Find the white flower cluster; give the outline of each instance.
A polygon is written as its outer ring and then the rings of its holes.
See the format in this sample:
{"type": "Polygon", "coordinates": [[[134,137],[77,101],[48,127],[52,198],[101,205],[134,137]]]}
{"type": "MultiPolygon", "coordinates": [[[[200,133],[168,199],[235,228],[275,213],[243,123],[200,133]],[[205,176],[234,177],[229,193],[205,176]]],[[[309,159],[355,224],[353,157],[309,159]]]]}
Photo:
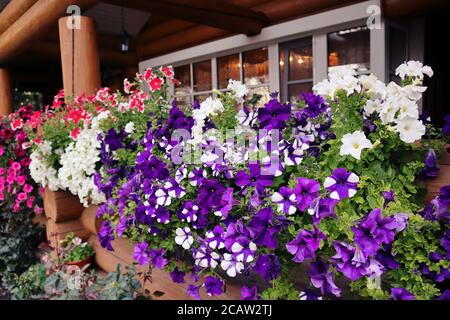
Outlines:
{"type": "Polygon", "coordinates": [[[52,154],[52,150],[51,143],[45,140],[40,144],[39,143],[38,149],[31,153],[30,157],[31,161],[29,167],[31,176],[35,182],[43,186],[47,186],[50,190],[55,191],[61,188],[61,184],[58,178],[57,171],[53,167],[49,166],[47,161],[48,157],[52,154]]]}
{"type": "Polygon", "coordinates": [[[203,129],[205,124],[205,120],[210,116],[216,115],[224,111],[224,107],[220,99],[209,97],[200,104],[200,108],[192,110],[192,115],[195,121],[195,123],[192,129],[192,139],[188,142],[194,145],[201,143],[203,140],[203,129]]]}
{"type": "Polygon", "coordinates": [[[249,92],[248,88],[240,81],[229,79],[229,83],[227,87],[227,89],[231,91],[234,95],[235,96],[238,103],[242,103],[243,101],[244,96],[246,96],[249,92]]]}
{"type": "MultiPolygon", "coordinates": [[[[374,75],[364,75],[357,78],[355,70],[352,66],[335,67],[329,74],[329,78],[315,85],[313,89],[318,94],[334,98],[337,90],[345,90],[348,96],[354,93],[364,93],[368,98],[364,107],[364,113],[366,117],[376,114],[381,119],[382,123],[398,133],[401,140],[407,143],[412,143],[422,138],[425,133],[426,129],[425,125],[419,119],[419,108],[417,102],[422,98],[422,94],[426,91],[426,87],[422,86],[424,75],[431,76],[434,74],[431,68],[416,61],[410,61],[403,64],[396,69],[396,73],[403,80],[407,80],[404,86],[400,86],[394,82],[390,82],[387,86],[374,75]]],[[[360,142],[354,144],[360,146],[360,142]]],[[[348,148],[345,152],[350,152],[348,148]]],[[[366,144],[366,141],[360,140],[366,144]]]]}
{"type": "Polygon", "coordinates": [[[76,141],[72,142],[66,149],[60,160],[61,168],[59,169],[58,176],[62,186],[67,189],[73,194],[78,196],[81,202],[86,208],[90,203],[97,204],[101,203],[106,200],[104,194],[99,191],[95,185],[93,179],[96,164],[100,159],[100,143],[97,139],[98,131],[96,128],[84,128],[80,133],[76,141]]]}
{"type": "Polygon", "coordinates": [[[356,75],[356,65],[344,65],[346,66],[341,66],[330,68],[329,73],[329,79],[325,79],[314,86],[313,89],[318,95],[324,96],[328,96],[333,98],[337,90],[342,89],[346,91],[348,96],[355,92],[359,92],[361,90],[361,86],[356,75]]]}

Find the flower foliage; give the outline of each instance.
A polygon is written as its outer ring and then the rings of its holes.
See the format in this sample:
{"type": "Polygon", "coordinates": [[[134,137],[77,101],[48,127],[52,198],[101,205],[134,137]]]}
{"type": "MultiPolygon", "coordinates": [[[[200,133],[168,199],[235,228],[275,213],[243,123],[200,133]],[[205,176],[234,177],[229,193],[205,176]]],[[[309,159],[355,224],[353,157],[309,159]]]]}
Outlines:
{"type": "Polygon", "coordinates": [[[402,298],[429,299],[443,295],[439,283],[448,278],[448,190],[444,188],[438,198],[423,210],[424,178],[437,175],[436,155],[445,145],[443,133],[420,119],[417,103],[426,87],[421,86],[425,75],[432,76],[431,70],[416,63],[409,63],[397,69],[403,84],[385,84],[372,75],[357,77],[354,69],[345,67],[334,69],[327,80],[316,85],[314,93],[304,94],[295,102],[281,103],[275,93],[265,105],[258,105],[258,96],[250,96],[247,88],[238,81],[230,81],[227,92],[220,92],[191,108],[178,106],[176,101],[169,102],[165,94],[168,82],[176,82],[171,68],[148,69],[133,82],[124,81],[124,94],[110,92],[106,87],[90,98],[78,98],[61,112],[58,99],[49,112],[50,116],[35,150],[45,159],[45,166],[59,173],[55,183],[46,177],[56,174],[36,169],[37,181],[61,188],[68,188],[82,199],[99,199],[92,190],[105,197],[96,215],[105,219],[99,233],[100,244],[109,250],[115,249],[112,240],[122,237],[135,241],[134,258],[139,264],[167,270],[175,283],[188,282],[188,294],[198,299],[202,290],[208,295],[221,295],[225,290],[224,278],[248,274],[272,285],[260,293],[256,287],[243,287],[243,299],[314,299],[342,295],[346,288],[338,286],[337,278],[341,278],[359,295],[375,298],[402,298]],[[95,155],[81,154],[88,159],[75,170],[65,170],[66,162],[63,154],[84,148],[83,135],[93,129],[86,152],[96,149],[95,155]],[[307,288],[294,285],[292,270],[301,265],[309,269],[307,288]],[[94,185],[82,184],[84,178],[91,179],[94,185]]]}

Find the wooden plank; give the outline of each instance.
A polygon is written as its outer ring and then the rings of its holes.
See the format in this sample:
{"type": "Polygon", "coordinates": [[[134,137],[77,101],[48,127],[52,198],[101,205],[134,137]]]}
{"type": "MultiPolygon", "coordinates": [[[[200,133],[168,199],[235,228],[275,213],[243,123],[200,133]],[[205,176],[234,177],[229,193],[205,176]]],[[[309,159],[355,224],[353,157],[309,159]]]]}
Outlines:
{"type": "Polygon", "coordinates": [[[51,218],[47,219],[46,229],[47,239],[54,248],[55,244],[55,241],[64,239],[68,234],[73,232],[75,235],[83,239],[83,240],[87,240],[91,235],[83,226],[79,219],[65,222],[61,222],[57,223],[51,218]]]}
{"type": "Polygon", "coordinates": [[[11,0],[8,4],[0,13],[0,35],[5,31],[18,19],[33,5],[38,1],[36,0],[11,0]]]}
{"type": "Polygon", "coordinates": [[[254,11],[223,2],[219,5],[199,1],[196,7],[192,5],[198,1],[196,0],[187,2],[179,3],[161,0],[155,1],[149,1],[129,0],[125,2],[118,0],[107,0],[104,2],[115,5],[124,6],[137,10],[155,13],[209,26],[239,33],[243,33],[247,35],[255,35],[260,33],[262,28],[268,24],[268,20],[263,13],[254,12],[254,11]],[[230,11],[236,12],[232,15],[230,11]],[[248,16],[256,16],[259,18],[253,17],[248,16]]]}
{"type": "Polygon", "coordinates": [[[63,191],[58,191],[54,192],[46,188],[44,192],[43,198],[44,202],[44,208],[47,218],[51,218],[55,222],[63,222],[73,220],[79,218],[84,208],[80,202],[78,197],[73,195],[69,192],[63,191]]]}
{"type": "Polygon", "coordinates": [[[100,229],[102,221],[101,220],[96,218],[96,212],[98,208],[99,207],[95,205],[91,205],[87,208],[84,208],[80,218],[81,223],[85,229],[89,231],[91,234],[96,235],[100,229]]]}

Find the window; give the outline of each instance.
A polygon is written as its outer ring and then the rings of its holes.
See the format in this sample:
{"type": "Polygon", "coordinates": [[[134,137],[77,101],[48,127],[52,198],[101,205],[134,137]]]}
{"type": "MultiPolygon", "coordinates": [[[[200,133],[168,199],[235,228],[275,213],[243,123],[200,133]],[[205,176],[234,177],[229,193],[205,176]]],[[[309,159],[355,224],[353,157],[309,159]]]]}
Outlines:
{"type": "Polygon", "coordinates": [[[212,87],[212,77],[211,60],[206,60],[197,63],[180,66],[174,68],[176,79],[180,81],[180,83],[175,89],[175,96],[180,106],[192,104],[194,100],[202,101],[211,95],[212,87]]]}
{"type": "Polygon", "coordinates": [[[219,89],[226,89],[229,79],[238,80],[241,78],[241,72],[240,53],[230,55],[217,58],[217,63],[218,85],[219,89]]]}
{"type": "Polygon", "coordinates": [[[368,73],[370,69],[370,30],[366,27],[357,27],[330,33],[328,35],[328,67],[331,68],[338,66],[348,65],[353,64],[357,66],[357,72],[360,74],[368,73]]]}
{"type": "Polygon", "coordinates": [[[404,62],[409,60],[408,53],[409,49],[408,40],[408,34],[407,29],[397,25],[391,24],[388,29],[389,35],[389,80],[397,82],[399,84],[401,79],[395,75],[395,71],[398,66],[404,62]]]}
{"type": "Polygon", "coordinates": [[[281,97],[283,101],[291,101],[299,97],[303,93],[312,91],[313,81],[313,66],[312,43],[312,38],[306,38],[285,43],[280,45],[280,59],[279,63],[280,67],[280,81],[281,97]]]}

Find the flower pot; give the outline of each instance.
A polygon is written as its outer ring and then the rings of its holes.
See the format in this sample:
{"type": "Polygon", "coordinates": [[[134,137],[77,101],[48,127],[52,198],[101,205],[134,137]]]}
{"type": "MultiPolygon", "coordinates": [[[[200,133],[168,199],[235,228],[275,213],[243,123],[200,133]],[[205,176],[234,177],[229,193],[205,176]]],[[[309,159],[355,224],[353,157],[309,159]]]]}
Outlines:
{"type": "MultiPolygon", "coordinates": [[[[72,266],[77,266],[81,269],[87,265],[92,263],[93,257],[93,255],[88,257],[83,260],[79,261],[76,261],[64,262],[65,265],[72,266]]],[[[90,268],[92,266],[90,265],[86,270],[90,268]]]]}

